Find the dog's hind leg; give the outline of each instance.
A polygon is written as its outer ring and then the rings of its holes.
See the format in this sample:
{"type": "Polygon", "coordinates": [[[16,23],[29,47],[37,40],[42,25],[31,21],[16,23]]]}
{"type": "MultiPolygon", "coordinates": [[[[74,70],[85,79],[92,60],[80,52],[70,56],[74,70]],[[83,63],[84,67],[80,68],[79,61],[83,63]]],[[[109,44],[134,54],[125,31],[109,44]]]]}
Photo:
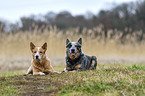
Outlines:
{"type": "Polygon", "coordinates": [[[89,69],[92,69],[90,70],[96,69],[97,65],[97,60],[96,56],[92,56],[91,59],[91,65],[89,69]]]}

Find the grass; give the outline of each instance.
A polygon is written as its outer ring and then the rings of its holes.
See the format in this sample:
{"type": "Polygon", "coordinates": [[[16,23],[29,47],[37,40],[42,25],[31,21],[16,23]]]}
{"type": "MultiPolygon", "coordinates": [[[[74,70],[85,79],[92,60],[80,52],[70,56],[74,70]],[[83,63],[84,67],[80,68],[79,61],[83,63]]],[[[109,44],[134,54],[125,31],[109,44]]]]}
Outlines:
{"type": "MultiPolygon", "coordinates": [[[[145,69],[145,65],[143,64],[101,64],[100,66],[99,64],[97,70],[92,70],[80,72],[71,73],[55,74],[50,74],[46,76],[22,76],[19,72],[12,74],[8,72],[6,73],[1,73],[4,74],[8,74],[7,77],[0,76],[1,81],[0,85],[0,91],[1,91],[0,95],[47,95],[68,96],[77,96],[86,95],[95,96],[93,95],[110,96],[127,95],[141,96],[145,95],[145,69]]],[[[59,70],[61,66],[55,66],[55,69],[59,70]]]]}

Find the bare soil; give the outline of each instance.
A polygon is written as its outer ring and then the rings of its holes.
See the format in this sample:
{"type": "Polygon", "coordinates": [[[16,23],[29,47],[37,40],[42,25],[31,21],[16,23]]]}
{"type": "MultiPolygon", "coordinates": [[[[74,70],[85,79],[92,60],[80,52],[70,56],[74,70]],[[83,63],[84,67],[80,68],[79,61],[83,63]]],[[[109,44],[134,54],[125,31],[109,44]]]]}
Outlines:
{"type": "Polygon", "coordinates": [[[58,82],[54,82],[48,78],[52,77],[50,76],[22,76],[14,78],[13,77],[12,83],[12,85],[13,83],[20,92],[20,95],[23,96],[48,96],[55,95],[60,89],[60,85],[62,84],[58,82]],[[50,88],[53,86],[57,87],[53,89],[50,88]]]}

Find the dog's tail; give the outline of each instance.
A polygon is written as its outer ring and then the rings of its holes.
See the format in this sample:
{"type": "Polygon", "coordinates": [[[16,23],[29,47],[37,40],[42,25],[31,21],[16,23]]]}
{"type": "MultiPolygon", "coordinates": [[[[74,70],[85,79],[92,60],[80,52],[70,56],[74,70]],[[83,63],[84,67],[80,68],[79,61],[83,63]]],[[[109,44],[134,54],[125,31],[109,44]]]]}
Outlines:
{"type": "Polygon", "coordinates": [[[96,56],[92,56],[91,59],[91,69],[96,69],[97,65],[97,60],[96,56]]]}

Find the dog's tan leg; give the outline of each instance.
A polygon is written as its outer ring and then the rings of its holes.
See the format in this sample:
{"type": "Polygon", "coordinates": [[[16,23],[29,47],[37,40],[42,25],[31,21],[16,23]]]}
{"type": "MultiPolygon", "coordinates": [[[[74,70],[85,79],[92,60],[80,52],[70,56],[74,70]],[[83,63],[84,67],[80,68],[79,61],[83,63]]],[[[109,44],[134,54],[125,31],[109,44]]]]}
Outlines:
{"type": "Polygon", "coordinates": [[[44,72],[49,73],[56,73],[61,74],[61,72],[54,71],[54,70],[51,66],[49,69],[45,69],[44,72]]]}
{"type": "Polygon", "coordinates": [[[33,75],[45,75],[45,73],[41,72],[37,69],[33,68],[33,75]]]}
{"type": "Polygon", "coordinates": [[[61,72],[54,71],[53,67],[51,66],[50,61],[46,61],[46,64],[44,72],[49,73],[56,73],[60,74],[61,72]]]}
{"type": "Polygon", "coordinates": [[[49,69],[46,69],[45,71],[46,73],[50,73],[55,72],[49,69]]]}
{"type": "Polygon", "coordinates": [[[30,74],[33,70],[32,65],[28,68],[28,69],[26,73],[23,75],[27,75],[30,74]]]}
{"type": "Polygon", "coordinates": [[[33,72],[33,75],[45,75],[45,73],[41,72],[33,72]]]}
{"type": "Polygon", "coordinates": [[[76,70],[72,70],[74,71],[67,71],[70,72],[76,72],[76,70]]]}
{"type": "Polygon", "coordinates": [[[53,71],[55,73],[61,74],[61,72],[53,71]]]}

